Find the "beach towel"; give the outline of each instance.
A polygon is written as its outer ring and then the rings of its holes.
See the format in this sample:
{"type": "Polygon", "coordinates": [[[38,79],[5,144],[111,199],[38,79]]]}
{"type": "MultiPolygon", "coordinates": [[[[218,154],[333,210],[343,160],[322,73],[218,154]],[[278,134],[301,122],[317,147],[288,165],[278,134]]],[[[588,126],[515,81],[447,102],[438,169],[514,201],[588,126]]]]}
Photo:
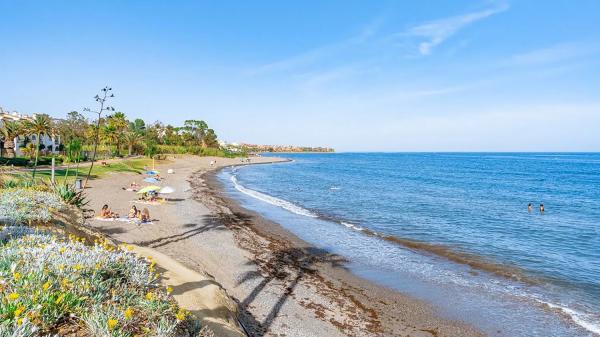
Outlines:
{"type": "Polygon", "coordinates": [[[131,222],[132,220],[132,219],[120,217],[121,218],[110,218],[94,217],[94,220],[102,221],[107,222],[119,221],[124,222],[131,222]]]}
{"type": "Polygon", "coordinates": [[[156,206],[160,205],[164,203],[164,201],[154,201],[154,202],[142,200],[132,200],[131,203],[135,203],[139,204],[150,205],[156,206]]]}

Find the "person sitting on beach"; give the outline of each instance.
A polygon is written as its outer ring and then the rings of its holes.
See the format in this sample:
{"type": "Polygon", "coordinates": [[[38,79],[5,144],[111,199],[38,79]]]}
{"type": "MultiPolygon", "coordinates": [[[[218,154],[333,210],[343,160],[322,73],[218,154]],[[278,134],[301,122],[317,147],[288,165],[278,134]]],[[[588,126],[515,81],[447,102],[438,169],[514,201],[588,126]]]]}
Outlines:
{"type": "Polygon", "coordinates": [[[140,220],[144,223],[149,222],[150,220],[150,216],[148,208],[144,208],[141,213],[141,218],[140,220]]]}
{"type": "Polygon", "coordinates": [[[114,218],[118,217],[118,214],[112,212],[107,204],[105,204],[102,208],[99,216],[102,218],[108,219],[109,218],[114,218]]]}
{"type": "Polygon", "coordinates": [[[545,210],[544,205],[545,204],[541,203],[539,209],[540,213],[543,214],[545,210]]]}
{"type": "Polygon", "coordinates": [[[136,218],[138,211],[135,205],[133,205],[128,214],[128,218],[132,219],[135,218],[136,218]]]}

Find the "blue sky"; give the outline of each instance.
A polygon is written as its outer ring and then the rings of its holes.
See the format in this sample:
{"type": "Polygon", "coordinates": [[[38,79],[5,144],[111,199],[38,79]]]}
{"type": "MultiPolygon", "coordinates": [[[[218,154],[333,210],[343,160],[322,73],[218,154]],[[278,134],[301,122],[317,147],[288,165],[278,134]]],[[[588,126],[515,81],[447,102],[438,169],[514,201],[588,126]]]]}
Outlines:
{"type": "Polygon", "coordinates": [[[130,116],[176,124],[186,119],[205,119],[224,140],[258,143],[332,146],[341,151],[600,151],[600,1],[523,0],[519,1],[259,1],[0,1],[0,107],[25,113],[42,112],[58,117],[93,104],[93,97],[105,84],[113,87],[117,96],[113,105],[130,116]]]}

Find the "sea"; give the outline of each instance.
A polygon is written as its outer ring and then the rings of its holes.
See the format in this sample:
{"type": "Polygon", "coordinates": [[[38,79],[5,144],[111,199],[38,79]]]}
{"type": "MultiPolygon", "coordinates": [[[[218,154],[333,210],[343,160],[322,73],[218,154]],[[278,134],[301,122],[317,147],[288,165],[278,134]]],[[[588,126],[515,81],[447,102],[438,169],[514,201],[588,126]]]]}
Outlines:
{"type": "Polygon", "coordinates": [[[600,153],[332,153],[312,154],[277,154],[292,160],[285,163],[225,168],[218,175],[226,193],[246,208],[276,222],[299,237],[315,246],[348,258],[347,267],[354,273],[373,282],[430,303],[441,317],[470,323],[490,336],[531,337],[600,336],[600,153]]]}

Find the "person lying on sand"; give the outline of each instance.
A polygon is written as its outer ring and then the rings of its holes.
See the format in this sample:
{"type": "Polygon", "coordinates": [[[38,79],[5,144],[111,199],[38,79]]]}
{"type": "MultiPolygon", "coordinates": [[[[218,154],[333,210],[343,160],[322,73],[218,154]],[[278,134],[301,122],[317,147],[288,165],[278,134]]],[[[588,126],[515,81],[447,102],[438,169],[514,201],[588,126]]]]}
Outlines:
{"type": "Polygon", "coordinates": [[[133,205],[128,214],[128,218],[133,219],[137,217],[137,213],[139,212],[136,207],[137,206],[133,205]]]}
{"type": "Polygon", "coordinates": [[[105,204],[102,208],[100,212],[99,217],[107,219],[112,218],[118,218],[118,214],[112,212],[107,204],[105,204]]]}
{"type": "Polygon", "coordinates": [[[122,187],[122,189],[128,191],[132,191],[137,192],[140,186],[137,183],[133,182],[128,186],[130,187],[122,187]]]}

